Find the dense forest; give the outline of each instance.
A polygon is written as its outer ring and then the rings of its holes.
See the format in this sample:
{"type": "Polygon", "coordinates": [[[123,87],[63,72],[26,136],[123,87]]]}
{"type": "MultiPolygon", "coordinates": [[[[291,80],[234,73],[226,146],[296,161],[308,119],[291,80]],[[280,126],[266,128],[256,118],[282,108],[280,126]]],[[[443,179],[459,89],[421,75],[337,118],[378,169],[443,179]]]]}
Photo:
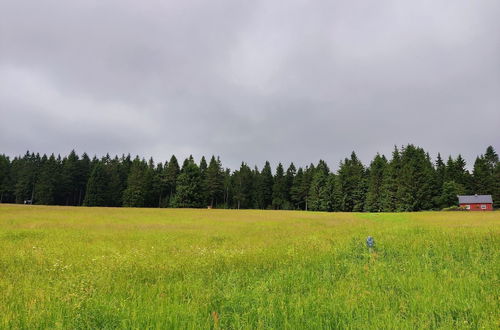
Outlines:
{"type": "Polygon", "coordinates": [[[164,207],[196,208],[210,206],[216,208],[294,209],[319,211],[372,212],[413,211],[439,209],[457,204],[457,194],[492,194],[496,207],[500,207],[500,169],[499,158],[493,147],[488,147],[483,155],[477,156],[471,173],[467,170],[465,161],[460,155],[443,160],[439,153],[434,161],[422,148],[410,145],[399,148],[395,147],[390,160],[378,153],[368,166],[364,165],[354,152],[340,163],[337,172],[332,172],[326,162],[320,160],[318,164],[296,168],[292,162],[286,169],[280,162],[274,172],[267,161],[262,169],[250,167],[243,162],[239,169],[233,171],[224,168],[219,158],[212,156],[208,162],[204,156],[198,164],[191,156],[180,164],[174,155],[165,164],[130,156],[91,158],[86,154],[79,156],[73,150],[67,157],[42,155],[28,152],[22,157],[11,158],[0,154],[0,203],[24,203],[31,200],[34,204],[55,205],[91,206],[164,207]]]}

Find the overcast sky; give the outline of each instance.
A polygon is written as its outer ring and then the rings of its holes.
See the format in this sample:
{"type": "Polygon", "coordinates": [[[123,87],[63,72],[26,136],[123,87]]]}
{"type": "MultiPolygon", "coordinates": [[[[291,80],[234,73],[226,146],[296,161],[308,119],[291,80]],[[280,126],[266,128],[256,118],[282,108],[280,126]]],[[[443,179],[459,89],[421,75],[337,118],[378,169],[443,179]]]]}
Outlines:
{"type": "Polygon", "coordinates": [[[377,151],[389,155],[394,145],[415,143],[435,155],[439,150],[445,155],[462,153],[469,163],[490,144],[500,152],[500,0],[472,0],[283,1],[204,1],[97,0],[45,1],[1,0],[0,8],[0,153],[19,155],[28,150],[66,154],[73,149],[93,155],[132,153],[164,162],[174,153],[181,159],[192,153],[197,159],[203,155],[220,155],[224,165],[234,168],[242,161],[261,166],[265,160],[303,165],[325,158],[333,169],[354,149],[367,165],[377,151]]]}

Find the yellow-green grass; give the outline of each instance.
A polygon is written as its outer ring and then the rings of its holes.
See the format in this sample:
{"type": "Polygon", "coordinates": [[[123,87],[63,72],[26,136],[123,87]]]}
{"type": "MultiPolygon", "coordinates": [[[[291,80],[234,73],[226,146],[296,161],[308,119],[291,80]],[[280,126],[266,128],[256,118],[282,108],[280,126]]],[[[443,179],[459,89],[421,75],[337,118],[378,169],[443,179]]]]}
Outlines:
{"type": "Polygon", "coordinates": [[[386,214],[324,213],[290,211],[88,208],[0,205],[0,328],[186,328],[191,329],[214,328],[305,328],[309,329],[332,328],[498,328],[500,316],[500,212],[433,212],[386,214]],[[368,235],[375,237],[376,247],[372,254],[367,251],[365,240],[368,235]]]}

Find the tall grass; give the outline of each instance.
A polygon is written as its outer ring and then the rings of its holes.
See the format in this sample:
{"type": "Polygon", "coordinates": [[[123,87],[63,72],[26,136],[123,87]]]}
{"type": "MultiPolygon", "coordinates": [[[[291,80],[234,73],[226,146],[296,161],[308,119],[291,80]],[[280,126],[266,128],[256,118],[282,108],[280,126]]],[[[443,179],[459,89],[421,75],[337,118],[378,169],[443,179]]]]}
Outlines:
{"type": "Polygon", "coordinates": [[[245,329],[272,328],[393,328],[498,328],[500,317],[500,213],[429,212],[392,214],[307,213],[303,212],[148,209],[79,208],[0,205],[0,328],[241,328],[245,329]],[[368,252],[364,241],[369,234],[375,238],[376,245],[374,253],[368,252]]]}

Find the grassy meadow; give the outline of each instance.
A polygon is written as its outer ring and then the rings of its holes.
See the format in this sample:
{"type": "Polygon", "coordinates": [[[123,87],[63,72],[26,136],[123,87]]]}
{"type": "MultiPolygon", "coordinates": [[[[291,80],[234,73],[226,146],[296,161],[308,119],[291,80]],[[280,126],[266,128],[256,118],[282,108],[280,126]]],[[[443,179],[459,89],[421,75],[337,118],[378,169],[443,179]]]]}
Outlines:
{"type": "Polygon", "coordinates": [[[291,211],[89,208],[0,205],[0,328],[104,328],[257,329],[280,328],[295,329],[356,328],[360,329],[467,328],[499,329],[500,325],[500,212],[430,212],[393,214],[323,213],[291,211]],[[367,251],[365,240],[368,235],[375,237],[376,247],[372,254],[367,251]]]}

